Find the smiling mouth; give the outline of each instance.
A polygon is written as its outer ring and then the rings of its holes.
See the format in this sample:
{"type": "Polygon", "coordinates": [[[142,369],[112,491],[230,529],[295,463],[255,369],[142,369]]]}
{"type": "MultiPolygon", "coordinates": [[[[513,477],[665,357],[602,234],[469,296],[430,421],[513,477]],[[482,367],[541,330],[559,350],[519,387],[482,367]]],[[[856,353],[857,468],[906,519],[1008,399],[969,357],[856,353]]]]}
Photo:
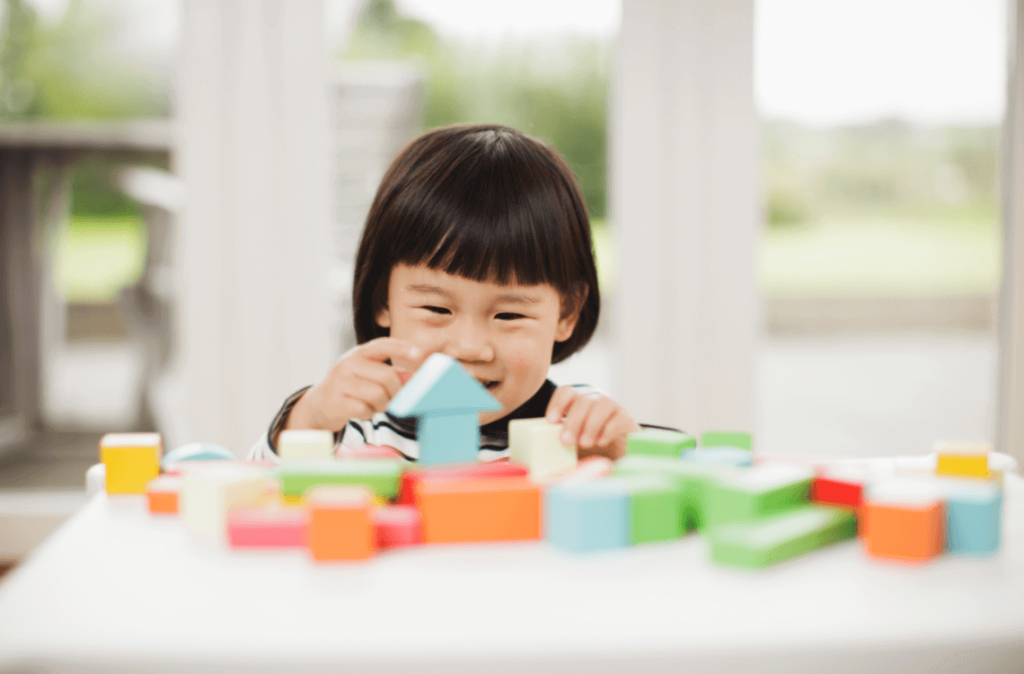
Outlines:
{"type": "Polygon", "coordinates": [[[489,390],[492,390],[498,386],[501,383],[497,381],[478,380],[479,383],[489,390]]]}

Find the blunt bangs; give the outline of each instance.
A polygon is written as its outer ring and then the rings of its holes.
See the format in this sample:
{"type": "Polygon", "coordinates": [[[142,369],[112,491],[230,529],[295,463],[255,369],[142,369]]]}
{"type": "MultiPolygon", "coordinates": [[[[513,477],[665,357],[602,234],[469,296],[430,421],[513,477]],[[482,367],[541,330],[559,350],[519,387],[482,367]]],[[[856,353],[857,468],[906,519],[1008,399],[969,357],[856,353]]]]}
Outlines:
{"type": "Polygon", "coordinates": [[[578,185],[564,160],[548,146],[508,127],[468,125],[436,129],[412,141],[396,158],[382,182],[369,213],[357,257],[353,300],[357,338],[360,343],[389,333],[375,324],[377,313],[386,306],[390,271],[396,264],[420,265],[476,281],[528,285],[549,284],[561,294],[563,316],[579,312],[576,329],[568,341],[555,344],[552,362],[559,362],[584,346],[596,327],[600,304],[588,216],[578,185]]]}

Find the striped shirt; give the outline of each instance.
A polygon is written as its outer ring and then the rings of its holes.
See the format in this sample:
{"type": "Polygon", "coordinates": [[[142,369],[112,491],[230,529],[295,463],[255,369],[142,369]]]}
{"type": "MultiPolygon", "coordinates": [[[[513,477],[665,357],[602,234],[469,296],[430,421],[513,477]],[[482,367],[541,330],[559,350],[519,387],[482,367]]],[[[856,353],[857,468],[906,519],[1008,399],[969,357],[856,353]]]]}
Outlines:
{"type": "MultiPolygon", "coordinates": [[[[351,419],[342,431],[335,433],[335,451],[344,446],[368,445],[379,445],[391,447],[409,461],[416,461],[419,456],[419,447],[416,437],[416,418],[398,418],[386,412],[374,414],[369,420],[351,419]]],[[[508,422],[514,419],[543,417],[557,385],[547,379],[539,390],[527,401],[509,415],[480,427],[480,443],[479,460],[484,462],[497,460],[508,456],[508,422]]],[[[292,408],[309,386],[289,396],[271,424],[268,430],[252,448],[247,456],[249,460],[277,460],[276,449],[270,441],[283,427],[292,408]]],[[[586,385],[572,385],[583,394],[600,393],[597,389],[586,385]]]]}

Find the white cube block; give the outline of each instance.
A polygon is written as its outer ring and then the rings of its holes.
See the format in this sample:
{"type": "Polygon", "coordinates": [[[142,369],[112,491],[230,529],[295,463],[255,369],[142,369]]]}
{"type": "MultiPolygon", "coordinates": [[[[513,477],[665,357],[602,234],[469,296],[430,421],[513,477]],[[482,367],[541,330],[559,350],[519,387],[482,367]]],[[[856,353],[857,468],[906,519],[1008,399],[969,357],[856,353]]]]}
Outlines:
{"type": "Polygon", "coordinates": [[[577,464],[576,446],[564,447],[558,438],[562,431],[562,423],[552,424],[542,417],[534,419],[519,419],[510,421],[508,427],[510,455],[511,460],[526,466],[532,479],[544,479],[566,471],[577,464]]]}
{"type": "Polygon", "coordinates": [[[284,430],[279,434],[277,446],[279,458],[284,462],[297,460],[330,458],[334,456],[335,446],[333,432],[325,430],[284,430]]]}
{"type": "Polygon", "coordinates": [[[239,464],[211,466],[208,470],[199,470],[185,474],[179,499],[179,516],[187,530],[205,536],[223,536],[226,530],[228,512],[236,508],[263,505],[271,496],[270,482],[264,472],[256,468],[239,464]]]}

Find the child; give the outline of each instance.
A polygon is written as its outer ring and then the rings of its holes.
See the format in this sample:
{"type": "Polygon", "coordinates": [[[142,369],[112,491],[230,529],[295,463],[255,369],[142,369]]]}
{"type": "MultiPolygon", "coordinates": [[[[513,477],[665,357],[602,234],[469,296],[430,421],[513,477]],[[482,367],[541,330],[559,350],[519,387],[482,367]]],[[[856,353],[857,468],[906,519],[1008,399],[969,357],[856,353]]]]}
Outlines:
{"type": "Polygon", "coordinates": [[[385,412],[390,399],[428,355],[440,351],[458,360],[502,404],[502,411],[481,414],[481,461],[507,457],[507,426],[510,419],[545,416],[551,422],[564,421],[563,444],[576,444],[582,455],[598,453],[615,458],[624,454],[626,437],[639,428],[624,408],[607,396],[586,387],[556,387],[547,377],[548,368],[584,347],[597,327],[600,301],[587,212],[577,184],[567,164],[552,148],[511,128],[492,125],[464,125],[431,130],[413,141],[398,154],[382,181],[369,212],[356,259],[353,302],[357,346],[342,356],[318,383],[289,396],[264,438],[250,451],[249,459],[274,458],[277,435],[284,429],[326,429],[334,432],[336,445],[386,444],[411,461],[418,457],[415,419],[399,419],[385,412]]]}

